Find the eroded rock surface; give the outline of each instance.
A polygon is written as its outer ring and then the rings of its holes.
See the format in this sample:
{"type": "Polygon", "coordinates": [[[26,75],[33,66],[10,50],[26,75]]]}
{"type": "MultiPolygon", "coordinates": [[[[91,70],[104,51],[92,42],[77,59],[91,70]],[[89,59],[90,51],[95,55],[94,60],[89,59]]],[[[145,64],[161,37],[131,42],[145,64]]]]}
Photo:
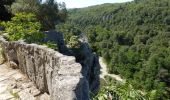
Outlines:
{"type": "Polygon", "coordinates": [[[19,69],[13,69],[5,64],[1,65],[0,66],[0,100],[50,100],[49,95],[46,93],[42,93],[37,89],[35,84],[30,80],[22,73],[21,72],[19,69]]]}
{"type": "MultiPolygon", "coordinates": [[[[47,47],[34,44],[27,44],[23,42],[17,41],[19,42],[9,42],[5,40],[2,38],[0,38],[0,41],[6,60],[8,63],[13,62],[13,65],[17,64],[22,73],[23,73],[28,76],[29,79],[34,82],[36,86],[41,92],[41,93],[45,93],[46,92],[50,94],[50,100],[89,100],[89,89],[87,80],[82,74],[82,66],[78,63],[76,63],[75,58],[76,57],[68,56],[64,55],[58,52],[48,48],[47,47]]],[[[12,64],[8,64],[9,66],[12,64]]]]}

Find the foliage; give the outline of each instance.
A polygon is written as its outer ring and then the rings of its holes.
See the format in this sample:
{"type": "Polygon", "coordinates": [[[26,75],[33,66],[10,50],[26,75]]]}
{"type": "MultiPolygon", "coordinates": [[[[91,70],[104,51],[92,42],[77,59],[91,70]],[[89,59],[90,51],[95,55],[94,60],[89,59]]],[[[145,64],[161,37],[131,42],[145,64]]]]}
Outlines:
{"type": "MultiPolygon", "coordinates": [[[[123,77],[127,79],[134,88],[151,93],[150,97],[154,97],[153,100],[165,100],[170,99],[170,72],[170,33],[169,29],[170,15],[170,0],[134,0],[136,1],[120,4],[106,4],[84,8],[78,9],[73,9],[69,10],[70,17],[66,24],[62,26],[66,31],[70,29],[66,27],[73,25],[78,28],[87,35],[89,44],[95,53],[96,51],[99,55],[104,57],[108,65],[109,72],[119,74],[123,77]]],[[[68,34],[63,33],[67,36],[71,35],[67,32],[68,34]]]]}
{"type": "Polygon", "coordinates": [[[40,9],[37,15],[38,15],[38,19],[39,18],[41,22],[44,26],[45,29],[50,29],[50,28],[54,29],[56,23],[57,24],[59,20],[58,12],[59,14],[58,4],[53,0],[53,2],[48,1],[40,6],[40,9]]]}
{"type": "Polygon", "coordinates": [[[16,41],[22,39],[23,39],[28,42],[32,43],[33,42],[37,42],[35,43],[41,42],[44,37],[44,36],[40,31],[41,25],[37,20],[34,14],[28,13],[30,14],[23,13],[19,13],[17,14],[11,19],[12,20],[5,23],[4,24],[5,28],[5,32],[9,33],[8,34],[8,39],[11,41],[16,41]]]}
{"type": "Polygon", "coordinates": [[[0,0],[0,21],[6,21],[11,20],[9,19],[13,16],[12,15],[8,10],[9,6],[15,1],[13,0],[0,0]]]}
{"type": "Polygon", "coordinates": [[[28,13],[34,13],[34,14],[38,12],[39,8],[40,2],[39,0],[16,0],[12,5],[11,7],[13,15],[14,14],[23,12],[28,13]]]}
{"type": "Polygon", "coordinates": [[[26,14],[27,13],[18,13],[10,20],[12,21],[4,22],[0,23],[0,26],[4,26],[5,28],[5,32],[9,33],[7,35],[7,39],[11,41],[13,41],[24,40],[25,42],[32,43],[36,43],[41,45],[45,45],[49,47],[50,48],[57,50],[58,50],[58,48],[57,44],[52,42],[53,41],[44,42],[45,34],[43,34],[40,30],[42,25],[37,20],[35,15],[30,13],[26,14]]]}
{"type": "Polygon", "coordinates": [[[59,4],[53,0],[47,0],[43,3],[42,4],[42,0],[16,0],[16,2],[12,4],[12,11],[14,14],[17,13],[21,13],[23,12],[28,13],[32,13],[36,15],[36,17],[38,20],[42,25],[42,30],[45,30],[54,29],[56,24],[61,23],[59,22],[64,22],[66,20],[67,16],[67,12],[66,5],[64,3],[60,4],[59,4]]]}
{"type": "Polygon", "coordinates": [[[92,100],[146,100],[146,99],[145,95],[140,92],[142,91],[136,90],[134,89],[133,86],[127,83],[123,84],[119,84],[115,82],[114,83],[110,83],[107,85],[102,87],[97,95],[92,98],[92,100]]]}
{"type": "Polygon", "coordinates": [[[81,42],[79,41],[77,36],[72,36],[70,39],[70,40],[68,44],[69,47],[72,48],[76,49],[80,48],[81,44],[81,42]]]}
{"type": "Polygon", "coordinates": [[[18,92],[13,92],[15,91],[11,90],[9,91],[12,96],[16,99],[19,99],[20,97],[18,92]]]}
{"type": "Polygon", "coordinates": [[[78,36],[79,37],[81,33],[81,31],[73,25],[67,24],[68,23],[64,24],[66,23],[62,24],[56,25],[56,31],[58,31],[62,33],[63,33],[66,45],[67,44],[68,44],[70,40],[71,37],[74,36],[78,36]]]}
{"type": "Polygon", "coordinates": [[[49,41],[48,42],[43,44],[44,45],[45,45],[50,48],[56,50],[58,50],[58,45],[56,43],[49,41]]]}

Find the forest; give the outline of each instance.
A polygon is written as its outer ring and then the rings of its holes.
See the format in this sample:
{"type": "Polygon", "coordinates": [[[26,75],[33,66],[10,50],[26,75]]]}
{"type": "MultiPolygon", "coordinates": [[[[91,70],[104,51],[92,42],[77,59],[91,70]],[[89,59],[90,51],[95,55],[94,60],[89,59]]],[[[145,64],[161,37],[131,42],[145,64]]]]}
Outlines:
{"type": "Polygon", "coordinates": [[[100,56],[104,57],[105,61],[107,64],[109,73],[113,73],[119,75],[125,79],[136,89],[143,91],[145,93],[155,93],[152,99],[148,100],[170,100],[170,0],[133,0],[135,1],[125,3],[111,4],[106,4],[77,9],[69,9],[68,12],[69,17],[67,21],[63,24],[56,26],[58,31],[59,30],[64,33],[66,38],[66,43],[72,35],[79,36],[81,32],[86,34],[88,38],[88,42],[93,51],[97,53],[100,56]]]}

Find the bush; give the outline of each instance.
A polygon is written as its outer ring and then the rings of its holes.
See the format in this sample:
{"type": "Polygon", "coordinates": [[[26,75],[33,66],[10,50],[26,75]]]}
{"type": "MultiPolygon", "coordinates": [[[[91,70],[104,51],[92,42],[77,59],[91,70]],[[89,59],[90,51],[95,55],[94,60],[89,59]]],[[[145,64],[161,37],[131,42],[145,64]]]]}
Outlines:
{"type": "Polygon", "coordinates": [[[128,83],[122,84],[117,83],[113,81],[115,83],[110,83],[107,85],[102,87],[96,96],[92,97],[92,100],[145,100],[147,99],[146,95],[142,94],[141,91],[137,90],[134,89],[133,86],[128,83]]]}
{"type": "Polygon", "coordinates": [[[11,7],[13,15],[14,14],[23,12],[30,13],[37,13],[39,9],[40,1],[38,0],[15,0],[15,1],[12,5],[11,7]]]}
{"type": "Polygon", "coordinates": [[[41,25],[37,20],[35,15],[30,13],[29,14],[23,13],[18,13],[10,20],[12,21],[9,21],[5,23],[5,22],[2,24],[5,28],[5,32],[9,33],[8,34],[7,38],[11,41],[24,40],[27,42],[31,43],[33,42],[38,43],[42,42],[42,40],[45,36],[44,34],[40,32],[41,25]]]}
{"type": "Polygon", "coordinates": [[[50,48],[56,50],[58,50],[58,47],[56,43],[48,41],[47,43],[43,44],[44,45],[45,45],[50,48]]]}
{"type": "Polygon", "coordinates": [[[1,22],[0,25],[1,26],[5,27],[5,32],[9,33],[7,35],[7,39],[10,41],[14,41],[23,40],[28,43],[36,43],[42,45],[40,44],[44,45],[48,46],[48,47],[53,49],[58,50],[58,48],[57,44],[53,43],[54,42],[49,41],[46,43],[43,41],[45,37],[45,33],[44,35],[41,31],[40,33],[41,26],[40,22],[38,22],[35,15],[30,13],[29,14],[23,13],[17,13],[12,19],[11,21],[5,22],[1,22]]]}
{"type": "Polygon", "coordinates": [[[68,44],[70,48],[76,49],[80,48],[81,44],[82,43],[78,40],[78,36],[72,36],[70,39],[69,43],[68,44]]]}

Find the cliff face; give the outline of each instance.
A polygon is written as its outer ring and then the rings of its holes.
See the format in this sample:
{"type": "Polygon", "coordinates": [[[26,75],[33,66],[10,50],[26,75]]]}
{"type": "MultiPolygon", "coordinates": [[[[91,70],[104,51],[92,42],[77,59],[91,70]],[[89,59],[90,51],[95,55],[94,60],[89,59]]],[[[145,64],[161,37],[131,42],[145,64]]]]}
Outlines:
{"type": "Polygon", "coordinates": [[[0,43],[6,59],[9,64],[9,65],[14,66],[12,65],[17,65],[21,71],[25,74],[37,85],[38,89],[42,92],[46,92],[50,94],[51,100],[76,100],[74,99],[81,100],[88,100],[89,96],[88,92],[89,92],[88,82],[85,76],[84,78],[82,73],[81,73],[83,69],[81,65],[75,61],[75,57],[63,55],[58,52],[43,46],[38,45],[34,44],[27,44],[23,42],[10,42],[6,41],[2,38],[0,38],[0,43]]]}
{"type": "Polygon", "coordinates": [[[83,76],[85,76],[88,81],[89,85],[89,87],[90,91],[94,93],[97,92],[98,88],[99,89],[100,82],[99,81],[100,79],[99,78],[100,70],[99,57],[91,51],[91,50],[86,42],[83,42],[82,47],[81,45],[81,49],[79,53],[76,52],[75,55],[76,58],[80,60],[79,61],[81,64],[83,68],[82,67],[83,71],[82,72],[83,76]],[[80,55],[82,58],[79,59],[80,55]]]}
{"type": "Polygon", "coordinates": [[[49,40],[54,42],[58,44],[60,53],[51,49],[47,48],[47,47],[34,44],[27,44],[23,42],[9,42],[5,40],[1,37],[0,40],[1,46],[8,64],[12,67],[17,68],[17,67],[31,79],[37,86],[40,91],[49,93],[51,97],[51,100],[71,100],[75,99],[80,100],[89,100],[89,91],[93,92],[95,93],[99,88],[99,81],[100,67],[97,55],[92,53],[92,52],[87,43],[82,41],[82,44],[80,50],[76,51],[68,49],[65,45],[64,43],[63,36],[62,34],[54,31],[50,31],[44,33],[48,35],[47,36],[44,40],[44,41],[48,41],[49,40]]]}
{"type": "MultiPolygon", "coordinates": [[[[87,39],[86,35],[82,33],[80,37],[79,35],[80,38],[79,38],[82,44],[79,50],[71,50],[65,46],[63,35],[62,33],[59,33],[55,31],[49,31],[44,33],[48,35],[47,36],[45,40],[45,41],[50,40],[58,44],[59,48],[59,51],[64,54],[74,56],[76,57],[76,61],[80,63],[82,66],[82,74],[87,80],[87,82],[88,84],[85,85],[89,85],[84,87],[89,87],[89,89],[90,91],[95,93],[99,88],[99,82],[100,84],[99,79],[100,70],[99,57],[95,54],[93,53],[89,47],[87,39]]],[[[87,89],[84,89],[86,92],[83,93],[88,93],[89,91],[87,89]]]]}

